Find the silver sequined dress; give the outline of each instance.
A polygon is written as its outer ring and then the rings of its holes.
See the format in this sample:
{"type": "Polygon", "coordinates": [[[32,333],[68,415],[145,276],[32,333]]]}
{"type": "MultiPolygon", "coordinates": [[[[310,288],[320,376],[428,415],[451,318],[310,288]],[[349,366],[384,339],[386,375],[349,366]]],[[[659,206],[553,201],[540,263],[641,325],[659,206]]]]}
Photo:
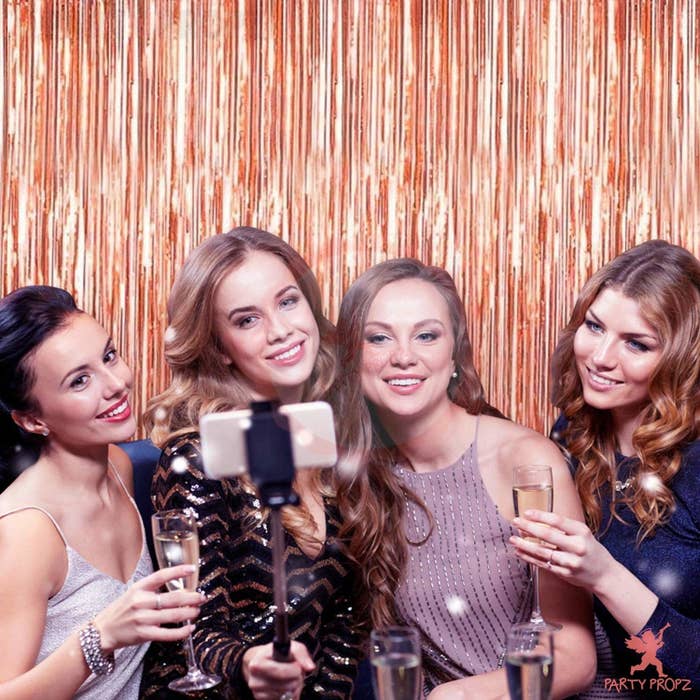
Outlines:
{"type": "MultiPolygon", "coordinates": [[[[435,521],[435,530],[423,544],[410,545],[406,576],[397,593],[397,610],[405,622],[418,628],[421,634],[425,685],[427,690],[442,682],[495,670],[503,665],[507,632],[514,623],[527,619],[531,607],[532,589],[526,566],[509,550],[508,539],[514,532],[487,492],[479,472],[475,437],[474,441],[456,463],[442,470],[420,474],[397,465],[397,472],[407,485],[424,500],[435,521]]],[[[422,542],[429,531],[429,522],[424,512],[409,501],[405,518],[405,528],[410,542],[422,542]]]]}
{"type": "MultiPolygon", "coordinates": [[[[126,591],[129,586],[152,572],[153,568],[142,529],[142,548],[140,558],[130,579],[126,582],[115,579],[95,568],[70,546],[59,526],[49,512],[37,506],[28,506],[0,514],[0,519],[20,510],[33,509],[41,511],[51,520],[65,543],[68,564],[66,578],[60,590],[48,600],[44,634],[36,661],[37,665],[60,646],[73,631],[83,626],[101,610],[126,591]]],[[[148,644],[119,648],[115,653],[115,668],[112,674],[98,677],[90,675],[80,687],[74,698],[81,700],[137,700],[142,671],[142,663],[148,644]]]]}

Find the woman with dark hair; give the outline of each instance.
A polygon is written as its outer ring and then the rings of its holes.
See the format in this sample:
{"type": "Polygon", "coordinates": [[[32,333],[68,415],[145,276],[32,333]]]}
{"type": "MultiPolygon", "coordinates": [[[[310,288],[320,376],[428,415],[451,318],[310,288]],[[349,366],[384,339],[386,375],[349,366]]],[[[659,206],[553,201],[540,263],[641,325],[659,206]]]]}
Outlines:
{"type": "MultiPolygon", "coordinates": [[[[664,667],[648,666],[657,687],[665,696],[673,683],[657,683],[662,674],[688,680],[696,694],[700,692],[700,390],[700,261],[682,248],[656,239],[632,248],[598,271],[585,285],[555,351],[552,364],[553,402],[563,413],[552,432],[570,458],[588,526],[561,516],[534,511],[516,522],[525,532],[542,538],[544,546],[517,537],[514,542],[522,559],[594,594],[596,612],[610,640],[615,664],[606,671],[610,677],[629,677],[652,633],[655,645],[647,650],[664,667]]],[[[639,695],[647,698],[653,687],[649,681],[639,695]]],[[[643,673],[635,672],[641,687],[643,673]]]]}
{"type": "Polygon", "coordinates": [[[0,696],[6,700],[37,698],[137,699],[144,654],[149,640],[173,641],[183,639],[191,630],[191,625],[166,630],[159,625],[191,619],[197,615],[202,596],[191,592],[157,593],[166,581],[185,576],[192,567],[174,567],[153,573],[139,514],[131,496],[132,467],[125,453],[112,443],[130,438],[136,428],[128,400],[133,376],[117,352],[113,341],[93,318],[77,309],[70,294],[54,287],[34,286],[19,289],[0,300],[0,621],[0,696]]]}
{"type": "MultiPolygon", "coordinates": [[[[338,321],[338,361],[345,371],[337,378],[334,395],[340,446],[347,452],[338,470],[347,482],[337,490],[352,555],[362,564],[367,611],[375,628],[404,622],[420,629],[425,685],[432,698],[506,697],[506,675],[502,666],[509,627],[528,618],[533,598],[528,571],[509,551],[508,540],[511,534],[513,466],[526,463],[549,464],[553,469],[556,510],[574,518],[580,516],[580,507],[564,460],[550,440],[504,418],[488,404],[473,362],[464,308],[451,277],[445,271],[407,258],[378,264],[359,277],[343,298],[338,321]]],[[[553,697],[564,697],[588,686],[594,674],[594,657],[589,596],[545,573],[541,578],[544,617],[563,626],[557,637],[553,697]]]]}
{"type": "MultiPolygon", "coordinates": [[[[337,539],[340,525],[330,473],[318,470],[299,471],[294,482],[300,505],[282,508],[282,522],[285,530],[292,662],[286,664],[272,660],[274,605],[268,513],[262,509],[257,492],[247,478],[208,480],[202,470],[198,425],[201,415],[246,406],[251,400],[266,399],[289,403],[323,398],[335,376],[334,327],[323,315],[318,284],[303,258],[279,237],[254,228],[239,228],[208,239],[191,253],[175,282],[168,302],[169,325],[165,340],[165,354],[173,375],[170,387],[151,402],[146,416],[155,442],[164,448],[153,483],[155,508],[191,507],[199,514],[201,545],[201,587],[208,596],[194,635],[194,646],[204,670],[223,676],[224,685],[213,692],[241,698],[346,698],[352,690],[361,644],[353,601],[353,570],[337,539]]],[[[171,647],[151,647],[143,687],[146,698],[159,695],[181,662],[171,647]]]]}

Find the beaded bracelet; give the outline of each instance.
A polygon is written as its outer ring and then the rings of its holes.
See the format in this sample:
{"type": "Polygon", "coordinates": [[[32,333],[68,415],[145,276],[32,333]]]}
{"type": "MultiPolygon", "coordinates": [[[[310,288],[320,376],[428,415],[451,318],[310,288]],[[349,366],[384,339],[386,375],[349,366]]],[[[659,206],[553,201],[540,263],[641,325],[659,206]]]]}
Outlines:
{"type": "Polygon", "coordinates": [[[79,633],[80,645],[86,662],[91,672],[98,676],[109,674],[113,672],[115,665],[114,654],[105,655],[101,647],[100,633],[91,620],[79,633]]]}

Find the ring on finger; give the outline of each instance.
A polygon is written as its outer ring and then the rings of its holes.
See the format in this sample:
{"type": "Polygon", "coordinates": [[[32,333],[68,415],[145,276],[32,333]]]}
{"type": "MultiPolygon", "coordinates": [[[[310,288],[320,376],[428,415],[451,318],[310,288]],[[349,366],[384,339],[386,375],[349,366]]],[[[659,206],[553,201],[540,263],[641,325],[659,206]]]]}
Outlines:
{"type": "Polygon", "coordinates": [[[280,700],[294,700],[294,694],[288,691],[286,691],[280,695],[280,700]]]}
{"type": "Polygon", "coordinates": [[[156,603],[155,608],[156,610],[160,610],[162,609],[161,600],[161,594],[157,592],[156,597],[156,603]]]}
{"type": "Polygon", "coordinates": [[[546,565],[548,569],[551,569],[553,564],[552,557],[553,559],[554,550],[550,550],[548,559],[546,565]]]}

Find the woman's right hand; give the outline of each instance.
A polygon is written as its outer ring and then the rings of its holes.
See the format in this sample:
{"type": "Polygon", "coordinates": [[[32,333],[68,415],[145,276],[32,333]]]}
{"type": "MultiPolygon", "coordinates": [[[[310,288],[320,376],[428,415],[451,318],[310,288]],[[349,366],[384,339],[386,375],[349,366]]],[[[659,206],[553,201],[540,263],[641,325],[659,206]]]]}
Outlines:
{"type": "Polygon", "coordinates": [[[525,561],[542,569],[547,569],[569,583],[583,588],[597,595],[601,582],[616,566],[616,562],[610,553],[595,537],[587,525],[579,521],[554,513],[537,510],[529,510],[513,521],[513,525],[520,530],[520,536],[512,536],[509,541],[516,547],[516,555],[525,561]],[[526,539],[525,534],[531,537],[526,539]]]}
{"type": "Polygon", "coordinates": [[[100,634],[102,649],[107,653],[119,648],[151,641],[173,641],[182,640],[193,631],[194,625],[189,624],[173,628],[164,628],[160,626],[166,623],[180,623],[192,620],[198,616],[200,607],[206,597],[199,592],[184,591],[158,592],[168,581],[190,575],[194,570],[193,565],[180,565],[161,569],[135,583],[122,595],[96,615],[94,623],[100,634]]]}
{"type": "Polygon", "coordinates": [[[314,670],[315,665],[306,647],[300,642],[292,641],[290,651],[291,660],[287,662],[281,662],[273,660],[273,644],[269,644],[251,647],[244,653],[242,661],[242,670],[243,676],[253,695],[256,700],[277,700],[285,693],[289,693],[291,697],[298,699],[302,691],[305,675],[314,670]]]}

